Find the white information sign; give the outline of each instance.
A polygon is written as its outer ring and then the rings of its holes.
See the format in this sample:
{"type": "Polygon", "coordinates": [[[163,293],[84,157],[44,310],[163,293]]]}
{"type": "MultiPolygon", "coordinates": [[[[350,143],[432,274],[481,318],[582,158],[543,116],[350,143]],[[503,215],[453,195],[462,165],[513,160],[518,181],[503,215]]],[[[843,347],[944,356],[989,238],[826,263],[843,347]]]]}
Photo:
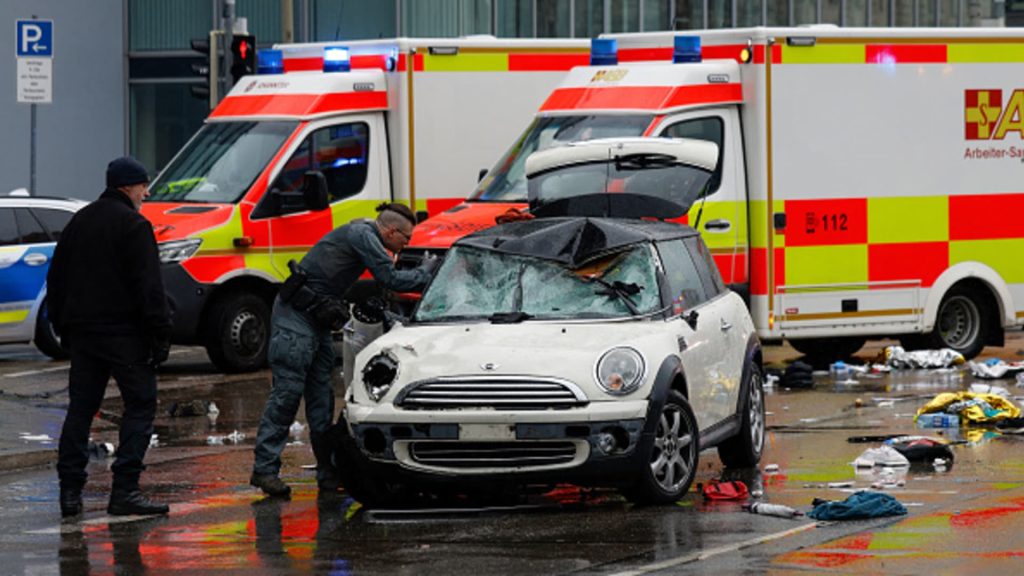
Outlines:
{"type": "Polygon", "coordinates": [[[52,102],[52,58],[44,58],[19,57],[17,61],[17,102],[41,104],[52,102]]]}

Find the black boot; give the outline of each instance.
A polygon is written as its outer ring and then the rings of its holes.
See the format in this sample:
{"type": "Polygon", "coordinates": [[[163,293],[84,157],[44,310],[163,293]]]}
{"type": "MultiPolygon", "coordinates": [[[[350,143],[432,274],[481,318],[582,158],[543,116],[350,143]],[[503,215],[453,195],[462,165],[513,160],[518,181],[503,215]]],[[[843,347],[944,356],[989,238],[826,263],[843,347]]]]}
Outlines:
{"type": "Polygon", "coordinates": [[[169,505],[154,502],[144,495],[138,489],[130,491],[116,490],[112,491],[107,511],[111,515],[117,516],[130,515],[142,515],[165,514],[169,512],[169,505]]]}
{"type": "Polygon", "coordinates": [[[69,517],[76,516],[82,513],[83,507],[82,498],[80,489],[67,489],[61,488],[59,503],[60,501],[61,516],[65,518],[69,517]]]}

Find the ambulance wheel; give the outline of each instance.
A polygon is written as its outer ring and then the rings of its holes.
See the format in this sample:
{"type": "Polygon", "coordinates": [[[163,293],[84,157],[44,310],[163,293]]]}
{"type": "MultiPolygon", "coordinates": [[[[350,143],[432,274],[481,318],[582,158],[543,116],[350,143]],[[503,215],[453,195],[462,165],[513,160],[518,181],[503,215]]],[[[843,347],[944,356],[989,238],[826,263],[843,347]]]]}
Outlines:
{"type": "Polygon", "coordinates": [[[964,286],[954,286],[944,297],[939,306],[934,329],[929,340],[932,348],[950,348],[960,353],[967,359],[977,356],[985,346],[985,339],[989,329],[988,323],[992,316],[988,300],[976,291],[964,286]]]}
{"type": "Polygon", "coordinates": [[[685,397],[676,390],[670,390],[657,419],[653,434],[640,445],[642,468],[636,483],[623,489],[625,497],[637,505],[652,505],[672,503],[682,498],[688,491],[696,475],[699,453],[699,433],[695,416],[685,397]]]}
{"type": "Polygon", "coordinates": [[[745,400],[741,406],[740,421],[740,429],[737,435],[727,440],[718,446],[718,453],[724,465],[729,468],[742,468],[754,466],[760,461],[763,452],[765,435],[765,407],[762,383],[762,377],[759,366],[752,363],[748,369],[746,385],[743,390],[746,396],[745,400]]]}
{"type": "Polygon", "coordinates": [[[49,320],[47,312],[47,304],[45,300],[40,304],[40,310],[37,316],[34,338],[33,342],[38,349],[46,355],[57,360],[68,358],[68,354],[61,346],[60,339],[49,320]]]}
{"type": "Polygon", "coordinates": [[[840,360],[848,358],[861,349],[866,342],[866,338],[852,337],[831,337],[833,338],[789,340],[789,344],[799,352],[812,359],[829,361],[840,360]]]}
{"type": "Polygon", "coordinates": [[[207,328],[206,350],[210,359],[222,372],[248,372],[258,370],[266,365],[270,326],[270,310],[266,301],[256,294],[241,292],[228,294],[214,303],[212,307],[207,328]]]}

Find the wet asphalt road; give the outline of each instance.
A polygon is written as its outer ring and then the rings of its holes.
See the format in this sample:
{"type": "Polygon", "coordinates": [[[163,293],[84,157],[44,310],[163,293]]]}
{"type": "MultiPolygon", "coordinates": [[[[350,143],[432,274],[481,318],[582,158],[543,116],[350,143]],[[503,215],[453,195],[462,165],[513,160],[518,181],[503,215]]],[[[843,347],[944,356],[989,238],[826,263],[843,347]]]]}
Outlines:
{"type": "MultiPolygon", "coordinates": [[[[366,511],[342,495],[318,500],[306,434],[300,433],[285,453],[285,478],[295,489],[289,501],[267,500],[247,485],[255,429],[269,383],[266,375],[228,381],[208,374],[200,351],[178,350],[163,377],[157,446],[149,452],[143,486],[155,497],[172,504],[169,518],[113,519],[105,514],[108,459],[92,461],[82,520],[60,523],[55,472],[46,468],[0,475],[0,574],[326,573],[349,574],[479,574],[872,573],[1020,574],[1024,553],[1024,437],[981,431],[958,436],[953,468],[940,473],[927,466],[908,471],[904,486],[886,490],[909,507],[907,517],[819,525],[807,518],[785,519],[748,514],[736,503],[706,503],[694,492],[672,507],[634,508],[610,490],[581,491],[567,485],[490,508],[469,501],[454,510],[366,511]],[[204,416],[172,418],[165,413],[173,402],[213,400],[221,410],[214,424],[204,416]]],[[[767,390],[769,432],[765,457],[759,469],[724,471],[714,451],[702,453],[698,483],[725,477],[743,479],[766,500],[808,511],[813,497],[839,499],[880,479],[879,475],[856,475],[850,462],[871,444],[847,443],[849,436],[918,433],[911,419],[917,408],[940,391],[967,388],[971,377],[916,371],[840,385],[820,376],[813,391],[767,390]],[[853,482],[851,488],[828,488],[829,482],[853,482]],[[763,471],[768,464],[778,465],[777,473],[763,471]]],[[[115,441],[119,400],[109,399],[93,433],[97,441],[115,441]]],[[[29,350],[23,357],[0,361],[0,377],[59,366],[38,361],[29,350]]],[[[56,387],[67,374],[57,369],[20,376],[41,388],[56,387]]],[[[60,394],[23,401],[60,404],[60,394]]],[[[1013,396],[1024,397],[1024,389],[1003,380],[1013,396]]]]}

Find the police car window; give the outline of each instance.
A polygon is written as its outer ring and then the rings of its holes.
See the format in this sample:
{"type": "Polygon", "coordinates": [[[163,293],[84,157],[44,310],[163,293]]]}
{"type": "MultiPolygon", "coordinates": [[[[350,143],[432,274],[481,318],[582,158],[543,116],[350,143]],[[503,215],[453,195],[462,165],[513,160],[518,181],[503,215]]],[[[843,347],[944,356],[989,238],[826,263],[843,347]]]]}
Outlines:
{"type": "Polygon", "coordinates": [[[679,313],[695,306],[707,300],[706,290],[695,263],[681,240],[675,240],[658,243],[658,250],[662,263],[674,312],[679,313]]]}
{"type": "Polygon", "coordinates": [[[0,208],[0,246],[7,245],[14,245],[19,244],[20,240],[13,209],[0,208]]]}
{"type": "Polygon", "coordinates": [[[16,208],[14,212],[22,244],[29,244],[46,243],[51,242],[50,236],[39,222],[35,219],[27,208],[16,208]]]}
{"type": "Polygon", "coordinates": [[[706,244],[696,237],[685,239],[685,243],[694,260],[698,261],[698,266],[701,278],[709,298],[717,295],[725,291],[725,287],[720,275],[716,264],[706,244]]]}
{"type": "Polygon", "coordinates": [[[661,133],[661,137],[699,139],[713,142],[718,145],[719,151],[716,169],[709,183],[709,194],[718,190],[722,179],[724,152],[724,133],[723,122],[720,117],[713,116],[682,121],[669,126],[661,133]]]}
{"type": "Polygon", "coordinates": [[[59,241],[61,233],[74,214],[70,211],[55,209],[32,208],[32,212],[48,231],[53,241],[59,241]]]}
{"type": "Polygon", "coordinates": [[[369,124],[358,122],[325,127],[314,132],[307,137],[286,164],[275,182],[274,188],[283,191],[295,192],[301,189],[304,173],[309,170],[317,170],[323,173],[327,182],[329,198],[332,202],[358,194],[364,187],[367,176],[369,141],[369,124]]]}

